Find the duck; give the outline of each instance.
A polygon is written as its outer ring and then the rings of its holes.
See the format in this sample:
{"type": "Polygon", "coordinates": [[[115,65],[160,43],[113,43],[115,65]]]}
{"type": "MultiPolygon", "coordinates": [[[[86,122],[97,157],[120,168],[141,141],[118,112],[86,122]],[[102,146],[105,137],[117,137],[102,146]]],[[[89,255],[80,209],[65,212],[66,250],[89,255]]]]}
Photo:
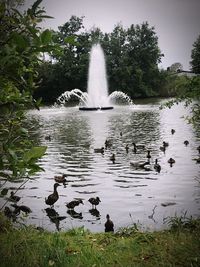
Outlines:
{"type": "Polygon", "coordinates": [[[105,149],[110,148],[112,145],[111,141],[107,139],[105,141],[105,149]]]}
{"type": "Polygon", "coordinates": [[[171,129],[171,134],[173,135],[175,133],[175,129],[171,129]]]}
{"type": "Polygon", "coordinates": [[[189,141],[187,140],[186,141],[185,139],[184,144],[186,147],[189,143],[189,141]]]}
{"type": "Polygon", "coordinates": [[[114,232],[114,224],[110,218],[109,214],[107,214],[106,217],[107,220],[105,224],[105,232],[114,232]]]}
{"type": "Polygon", "coordinates": [[[166,148],[165,146],[161,146],[160,148],[161,152],[162,150],[165,154],[166,148]]]}
{"type": "Polygon", "coordinates": [[[126,153],[130,152],[129,151],[129,146],[130,145],[126,144],[125,149],[126,149],[126,153]]]}
{"type": "Polygon", "coordinates": [[[65,183],[66,181],[66,179],[64,179],[68,176],[65,174],[64,174],[60,176],[54,176],[54,180],[58,183],[65,183]]]}
{"type": "Polygon", "coordinates": [[[116,158],[114,152],[111,157],[110,158],[110,159],[113,163],[114,165],[116,158]]]}
{"type": "Polygon", "coordinates": [[[51,194],[46,198],[45,199],[45,203],[48,205],[53,206],[55,202],[59,199],[59,196],[57,191],[57,187],[61,185],[59,183],[55,183],[54,186],[54,192],[51,194]]]}
{"type": "Polygon", "coordinates": [[[13,191],[11,191],[10,195],[10,199],[15,202],[17,202],[22,198],[20,197],[16,195],[15,195],[13,191]]]}
{"type": "Polygon", "coordinates": [[[27,214],[32,212],[32,211],[29,207],[24,205],[20,205],[13,204],[10,206],[12,206],[15,208],[16,212],[20,211],[18,212],[22,211],[26,213],[27,214]]]}
{"type": "Polygon", "coordinates": [[[123,134],[121,130],[120,134],[121,138],[123,134]]]}
{"type": "Polygon", "coordinates": [[[95,148],[94,151],[95,153],[99,153],[103,154],[104,152],[104,147],[100,147],[102,148],[95,148]]]}
{"type": "Polygon", "coordinates": [[[169,145],[169,143],[164,141],[163,142],[163,147],[168,147],[169,145]]]}
{"type": "Polygon", "coordinates": [[[198,146],[197,149],[200,154],[200,146],[198,146]]]}
{"type": "Polygon", "coordinates": [[[96,210],[96,207],[101,201],[99,197],[98,196],[95,198],[91,198],[88,200],[92,205],[92,209],[94,206],[96,210]]]}
{"type": "Polygon", "coordinates": [[[52,136],[49,135],[45,136],[45,140],[51,141],[51,137],[52,136]]]}
{"type": "Polygon", "coordinates": [[[158,159],[155,159],[154,169],[159,173],[160,173],[161,169],[161,168],[160,164],[158,164],[158,159]]]}
{"type": "Polygon", "coordinates": [[[79,200],[74,200],[66,204],[67,208],[72,210],[77,206],[80,204],[84,204],[83,203],[82,199],[77,199],[79,200]]]}
{"type": "Polygon", "coordinates": [[[13,219],[11,220],[16,221],[16,215],[19,215],[14,212],[16,211],[12,211],[7,205],[4,209],[4,215],[9,219],[13,219]]]}
{"type": "Polygon", "coordinates": [[[172,158],[171,157],[168,161],[168,163],[173,164],[175,163],[175,160],[172,158]]]}
{"type": "Polygon", "coordinates": [[[147,152],[147,156],[146,156],[148,160],[149,162],[151,158],[150,152],[151,154],[151,152],[149,149],[147,152]]]}
{"type": "Polygon", "coordinates": [[[131,160],[130,165],[136,168],[140,168],[144,169],[145,166],[150,164],[149,163],[148,161],[143,162],[145,161],[132,161],[131,160]]]}

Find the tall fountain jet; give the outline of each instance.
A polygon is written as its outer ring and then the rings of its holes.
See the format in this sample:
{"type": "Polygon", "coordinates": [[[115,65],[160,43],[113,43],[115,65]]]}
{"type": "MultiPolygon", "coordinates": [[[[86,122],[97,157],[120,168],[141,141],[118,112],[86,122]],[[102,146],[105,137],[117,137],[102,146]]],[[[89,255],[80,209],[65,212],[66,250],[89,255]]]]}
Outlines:
{"type": "Polygon", "coordinates": [[[101,44],[96,44],[92,46],[92,48],[90,54],[89,69],[88,73],[87,94],[87,105],[85,106],[79,107],[80,110],[88,110],[107,109],[111,109],[114,107],[110,106],[108,95],[109,97],[108,90],[108,85],[107,80],[106,69],[105,58],[103,50],[100,45],[101,44]]]}
{"type": "Polygon", "coordinates": [[[87,92],[82,92],[80,89],[76,88],[70,91],[66,91],[57,98],[57,104],[65,105],[70,99],[73,95],[79,99],[79,110],[99,110],[113,109],[112,103],[118,99],[123,99],[127,104],[132,104],[132,100],[124,93],[120,91],[115,91],[109,95],[108,92],[108,87],[106,71],[105,56],[100,44],[93,45],[90,53],[90,57],[88,75],[87,92]]]}

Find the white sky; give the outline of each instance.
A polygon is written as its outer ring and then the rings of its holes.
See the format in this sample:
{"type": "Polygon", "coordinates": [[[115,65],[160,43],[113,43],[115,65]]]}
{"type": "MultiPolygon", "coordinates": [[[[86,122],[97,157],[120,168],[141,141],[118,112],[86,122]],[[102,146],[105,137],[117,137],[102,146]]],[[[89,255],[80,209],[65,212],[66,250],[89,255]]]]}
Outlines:
{"type": "MultiPolygon", "coordinates": [[[[155,31],[159,39],[159,45],[161,52],[165,55],[162,59],[161,67],[166,68],[176,62],[180,62],[187,71],[190,67],[189,62],[191,59],[191,52],[193,45],[200,33],[200,0],[43,0],[40,6],[44,6],[47,13],[55,18],[53,19],[49,19],[42,25],[45,27],[57,30],[57,27],[62,25],[69,20],[72,15],[80,16],[84,16],[83,25],[89,30],[91,27],[96,26],[100,28],[103,32],[111,32],[116,24],[120,22],[124,27],[128,27],[132,24],[140,24],[145,21],[148,21],[149,25],[155,27],[155,31]]],[[[30,6],[35,2],[31,0],[26,0],[26,3],[30,6]]]]}

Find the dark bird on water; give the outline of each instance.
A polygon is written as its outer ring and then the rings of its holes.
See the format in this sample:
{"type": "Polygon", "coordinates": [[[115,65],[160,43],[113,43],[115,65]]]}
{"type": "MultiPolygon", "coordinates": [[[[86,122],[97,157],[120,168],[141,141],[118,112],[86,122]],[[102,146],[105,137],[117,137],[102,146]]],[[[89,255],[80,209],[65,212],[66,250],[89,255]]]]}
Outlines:
{"type": "Polygon", "coordinates": [[[72,209],[72,210],[77,206],[80,204],[83,204],[83,201],[80,199],[76,200],[74,200],[66,204],[66,205],[68,209],[72,209]]]}
{"type": "Polygon", "coordinates": [[[96,206],[102,201],[98,198],[100,197],[95,197],[97,198],[91,198],[88,200],[92,205],[92,209],[94,205],[95,209],[96,209],[96,206]]]}
{"type": "Polygon", "coordinates": [[[58,183],[65,183],[66,181],[66,179],[64,179],[68,176],[65,174],[64,174],[60,176],[54,176],[54,180],[58,183]]]}
{"type": "Polygon", "coordinates": [[[154,169],[159,173],[160,173],[161,169],[161,168],[160,164],[158,164],[158,159],[155,159],[154,169]]]}
{"type": "Polygon", "coordinates": [[[45,203],[48,205],[53,206],[56,201],[58,200],[59,196],[57,191],[57,187],[60,186],[59,183],[55,183],[54,186],[54,192],[47,197],[49,198],[45,198],[45,203]]]}
{"type": "Polygon", "coordinates": [[[16,211],[22,211],[26,213],[27,215],[27,213],[31,213],[32,212],[30,208],[24,205],[19,205],[19,206],[15,204],[10,205],[14,207],[16,211]]]}
{"type": "Polygon", "coordinates": [[[113,163],[114,165],[116,158],[114,152],[111,157],[110,158],[110,159],[113,163]]]}
{"type": "Polygon", "coordinates": [[[110,218],[109,214],[107,214],[106,217],[107,220],[105,224],[105,232],[114,232],[114,224],[110,218]]]}
{"type": "Polygon", "coordinates": [[[189,141],[187,140],[186,141],[185,139],[184,144],[186,147],[189,143],[189,141]]]}
{"type": "Polygon", "coordinates": [[[174,129],[171,129],[171,133],[172,135],[176,132],[175,131],[174,129]]]}
{"type": "Polygon", "coordinates": [[[13,191],[11,191],[10,195],[10,199],[13,201],[18,202],[21,198],[19,196],[15,195],[13,191]]]}

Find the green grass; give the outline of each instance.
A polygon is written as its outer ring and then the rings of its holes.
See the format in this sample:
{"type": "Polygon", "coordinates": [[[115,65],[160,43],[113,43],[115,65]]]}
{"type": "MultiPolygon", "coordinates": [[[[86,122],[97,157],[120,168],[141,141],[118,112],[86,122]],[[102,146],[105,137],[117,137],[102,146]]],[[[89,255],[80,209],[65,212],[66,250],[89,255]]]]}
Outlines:
{"type": "MultiPolygon", "coordinates": [[[[94,234],[81,228],[75,229],[67,232],[53,233],[45,231],[39,231],[31,227],[16,229],[2,216],[0,216],[0,266],[5,267],[26,267],[60,266],[80,267],[78,266],[93,267],[120,266],[124,267],[129,266],[160,266],[167,267],[178,266],[182,267],[187,266],[200,266],[200,220],[195,220],[191,218],[189,224],[184,221],[179,228],[171,227],[171,230],[155,232],[141,232],[135,227],[123,229],[115,234],[107,233],[102,233],[94,234]]],[[[171,218],[171,226],[178,221],[180,225],[179,219],[171,218]]]]}

